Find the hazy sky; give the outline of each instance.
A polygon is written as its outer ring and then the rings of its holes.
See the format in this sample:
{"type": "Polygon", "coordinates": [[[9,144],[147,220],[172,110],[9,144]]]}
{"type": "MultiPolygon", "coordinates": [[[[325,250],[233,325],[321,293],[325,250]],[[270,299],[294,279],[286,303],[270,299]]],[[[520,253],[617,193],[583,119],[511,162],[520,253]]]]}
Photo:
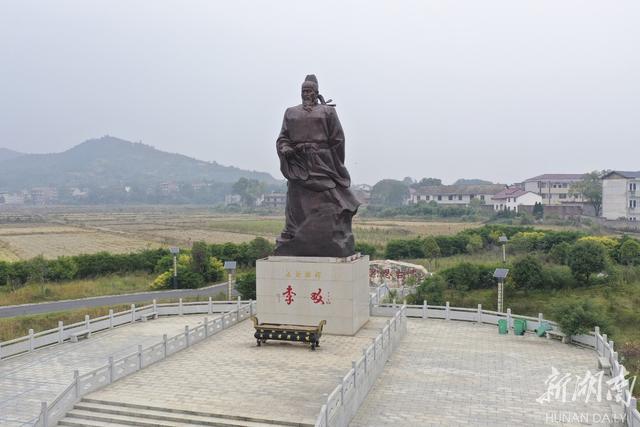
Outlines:
{"type": "Polygon", "coordinates": [[[285,108],[299,103],[300,84],[308,72],[318,75],[321,93],[334,99],[347,137],[347,164],[355,183],[373,183],[384,177],[439,177],[448,182],[464,176],[511,183],[542,173],[574,173],[604,168],[640,170],[640,0],[556,0],[286,1],[208,1],[112,0],[106,1],[0,0],[0,146],[27,152],[57,152],[89,139],[107,134],[199,158],[269,172],[280,178],[274,145],[285,108]]]}

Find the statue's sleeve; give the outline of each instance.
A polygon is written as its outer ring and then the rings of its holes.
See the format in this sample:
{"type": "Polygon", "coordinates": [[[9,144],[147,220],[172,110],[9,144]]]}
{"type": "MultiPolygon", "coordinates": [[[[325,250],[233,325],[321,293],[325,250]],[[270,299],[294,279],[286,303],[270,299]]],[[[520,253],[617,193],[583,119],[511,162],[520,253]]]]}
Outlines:
{"type": "Polygon", "coordinates": [[[335,108],[330,108],[329,113],[327,118],[328,122],[329,139],[329,143],[336,153],[341,162],[344,163],[345,157],[345,138],[344,133],[335,108]]]}
{"type": "Polygon", "coordinates": [[[282,150],[285,147],[293,148],[293,144],[290,139],[288,127],[287,112],[285,112],[280,133],[276,143],[276,147],[280,162],[280,169],[284,177],[290,180],[304,180],[308,179],[309,173],[305,166],[303,159],[301,159],[299,154],[293,153],[286,157],[282,150]]]}

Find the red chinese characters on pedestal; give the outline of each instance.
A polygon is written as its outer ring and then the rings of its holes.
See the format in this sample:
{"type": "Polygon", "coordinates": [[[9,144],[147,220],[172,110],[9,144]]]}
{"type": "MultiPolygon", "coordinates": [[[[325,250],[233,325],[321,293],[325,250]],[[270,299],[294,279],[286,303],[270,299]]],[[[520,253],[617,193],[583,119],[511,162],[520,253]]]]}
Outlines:
{"type": "Polygon", "coordinates": [[[325,303],[321,294],[322,290],[321,287],[320,289],[319,287],[317,292],[312,292],[311,295],[311,300],[312,300],[314,304],[325,304],[325,303]]]}
{"type": "Polygon", "coordinates": [[[293,290],[293,289],[291,285],[288,285],[285,291],[283,294],[285,297],[285,301],[287,305],[290,305],[294,300],[294,298],[293,298],[296,294],[293,290]]]}

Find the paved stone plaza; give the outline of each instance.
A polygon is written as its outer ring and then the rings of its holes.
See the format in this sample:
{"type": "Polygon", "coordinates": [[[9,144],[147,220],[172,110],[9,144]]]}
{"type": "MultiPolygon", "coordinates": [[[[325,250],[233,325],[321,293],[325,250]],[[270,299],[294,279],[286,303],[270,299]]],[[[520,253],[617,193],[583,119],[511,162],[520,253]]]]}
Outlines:
{"type": "MultiPolygon", "coordinates": [[[[584,397],[572,403],[571,396],[575,387],[575,381],[567,386],[569,402],[536,403],[536,399],[548,390],[545,382],[553,366],[563,375],[568,373],[584,376],[586,370],[596,373],[596,354],[593,350],[567,345],[530,335],[520,337],[512,335],[498,335],[496,327],[456,321],[432,320],[409,320],[407,335],[395,352],[353,421],[351,426],[510,426],[587,425],[573,422],[561,423],[562,415],[570,421],[570,414],[590,414],[592,420],[613,420],[612,410],[619,415],[621,408],[611,407],[608,402],[584,402],[584,397]]],[[[607,426],[621,424],[592,422],[588,425],[607,426]]]]}
{"type": "Polygon", "coordinates": [[[302,344],[273,341],[257,348],[253,335],[254,330],[251,321],[245,321],[141,371],[87,396],[87,398],[112,402],[119,402],[225,415],[239,415],[253,418],[309,424],[313,425],[323,403],[328,395],[351,367],[351,361],[362,355],[362,351],[381,330],[388,318],[373,318],[353,337],[324,335],[319,348],[314,352],[302,344]]]}
{"type": "MultiPolygon", "coordinates": [[[[185,324],[193,327],[202,322],[204,316],[181,316],[164,317],[156,320],[118,327],[110,331],[96,333],[89,339],[84,339],[76,343],[67,342],[37,350],[33,352],[0,361],[0,426],[20,426],[38,416],[40,409],[40,402],[44,400],[51,402],[72,382],[74,369],[78,369],[81,374],[105,365],[109,356],[119,358],[137,351],[137,346],[141,344],[146,347],[161,341],[163,333],[172,336],[184,331],[185,324]]],[[[210,318],[218,317],[213,314],[210,318]]]]}
{"type": "MultiPolygon", "coordinates": [[[[454,426],[462,425],[485,426],[587,425],[561,421],[562,414],[599,414],[611,418],[621,410],[604,401],[585,404],[584,400],[539,404],[535,400],[547,390],[545,382],[554,367],[563,374],[584,375],[586,370],[595,373],[596,355],[593,351],[528,335],[524,337],[500,336],[494,326],[454,321],[409,319],[407,333],[353,421],[352,426],[454,426]]],[[[388,319],[374,318],[354,337],[325,335],[316,353],[299,344],[276,342],[256,348],[251,321],[244,321],[143,370],[87,396],[91,399],[224,415],[237,415],[261,419],[312,424],[327,396],[333,389],[388,319]]],[[[0,426],[19,426],[37,416],[41,400],[53,400],[71,381],[74,368],[83,373],[105,364],[108,356],[120,357],[136,351],[138,343],[147,346],[160,340],[163,334],[174,335],[182,331],[185,325],[196,326],[203,316],[175,316],[126,326],[94,335],[91,339],[54,346],[0,362],[0,426]]],[[[600,426],[620,424],[601,422],[589,424],[600,426]]],[[[567,389],[572,394],[574,384],[567,389]]]]}

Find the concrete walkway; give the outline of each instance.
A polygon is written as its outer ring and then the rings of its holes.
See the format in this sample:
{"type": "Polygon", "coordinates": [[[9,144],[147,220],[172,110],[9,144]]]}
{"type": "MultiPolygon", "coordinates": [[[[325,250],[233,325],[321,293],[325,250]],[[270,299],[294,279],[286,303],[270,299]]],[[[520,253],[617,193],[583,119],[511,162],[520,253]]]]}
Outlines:
{"type": "MultiPolygon", "coordinates": [[[[184,326],[196,327],[203,319],[202,315],[195,316],[172,316],[124,326],[109,331],[96,333],[90,338],[74,343],[69,342],[40,349],[33,352],[0,361],[0,426],[20,426],[34,419],[40,413],[40,401],[52,401],[72,382],[74,370],[78,369],[81,374],[105,365],[109,356],[119,358],[137,351],[138,344],[146,347],[161,341],[164,333],[170,337],[184,331],[184,326]]],[[[213,318],[218,316],[214,315],[208,317],[213,318]]]]}
{"type": "Polygon", "coordinates": [[[328,395],[342,379],[351,367],[351,362],[361,356],[363,350],[380,331],[389,318],[372,318],[354,337],[346,336],[323,335],[320,346],[315,352],[300,344],[274,341],[257,348],[253,335],[254,329],[250,321],[245,321],[219,333],[213,338],[197,344],[169,358],[87,396],[88,399],[103,401],[113,404],[122,403],[145,405],[173,410],[192,411],[221,415],[250,417],[255,419],[308,424],[313,425],[328,395]]]}
{"type": "MultiPolygon", "coordinates": [[[[431,320],[409,320],[407,334],[387,365],[351,424],[353,426],[510,426],[590,425],[599,426],[622,425],[613,421],[620,420],[621,407],[606,401],[606,391],[602,395],[603,402],[597,402],[594,395],[587,404],[583,395],[572,401],[577,382],[575,376],[585,377],[586,370],[595,374],[597,357],[594,351],[530,335],[519,337],[512,335],[498,335],[496,327],[457,321],[431,320]],[[551,367],[555,367],[562,376],[569,373],[572,379],[567,385],[567,402],[554,399],[542,404],[535,401],[548,390],[545,382],[551,374],[551,367]]],[[[603,388],[610,378],[605,376],[602,384],[603,388]]]]}

